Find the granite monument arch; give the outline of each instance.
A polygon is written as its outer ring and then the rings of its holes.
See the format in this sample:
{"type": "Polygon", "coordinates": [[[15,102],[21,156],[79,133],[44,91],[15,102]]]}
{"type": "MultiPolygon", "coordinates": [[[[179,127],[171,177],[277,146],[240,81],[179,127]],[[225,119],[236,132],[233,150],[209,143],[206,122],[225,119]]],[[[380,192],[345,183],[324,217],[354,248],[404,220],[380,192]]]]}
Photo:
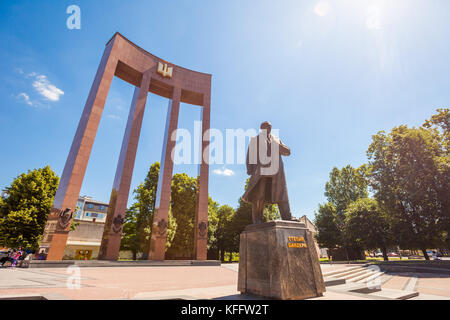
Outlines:
{"type": "Polygon", "coordinates": [[[155,212],[150,243],[149,260],[164,260],[165,254],[166,233],[170,201],[170,192],[173,164],[171,153],[175,145],[171,137],[177,128],[179,111],[181,102],[202,107],[202,159],[199,170],[200,180],[196,214],[194,252],[196,260],[206,260],[207,239],[203,229],[207,225],[209,160],[207,150],[209,143],[211,86],[211,75],[194,71],[172,64],[153,55],[136,45],[119,33],[115,33],[107,43],[76,131],[47,223],[39,251],[47,253],[47,260],[62,260],[74,211],[104,106],[113,77],[115,76],[135,86],[115,176],[99,255],[99,259],[114,260],[118,259],[122,229],[140,133],[148,92],[156,94],[170,99],[167,116],[163,146],[155,212]]]}

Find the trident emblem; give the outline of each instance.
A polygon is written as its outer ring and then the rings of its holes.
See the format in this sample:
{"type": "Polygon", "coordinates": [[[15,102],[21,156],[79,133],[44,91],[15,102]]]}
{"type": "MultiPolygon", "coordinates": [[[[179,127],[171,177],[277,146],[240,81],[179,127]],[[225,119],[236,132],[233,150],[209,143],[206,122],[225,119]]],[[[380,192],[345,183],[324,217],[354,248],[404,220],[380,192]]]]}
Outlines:
{"type": "Polygon", "coordinates": [[[173,67],[168,67],[168,65],[167,64],[163,64],[160,62],[158,62],[158,67],[157,72],[164,77],[166,77],[171,78],[172,76],[173,67]]]}

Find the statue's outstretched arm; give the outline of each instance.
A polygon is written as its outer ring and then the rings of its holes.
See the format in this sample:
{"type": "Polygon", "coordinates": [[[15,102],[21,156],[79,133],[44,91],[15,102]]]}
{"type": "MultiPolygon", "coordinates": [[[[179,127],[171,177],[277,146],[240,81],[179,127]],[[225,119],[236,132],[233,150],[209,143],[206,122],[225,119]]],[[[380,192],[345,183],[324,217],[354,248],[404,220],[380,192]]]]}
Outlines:
{"type": "Polygon", "coordinates": [[[279,141],[279,151],[281,155],[285,156],[289,156],[291,152],[290,153],[290,148],[285,145],[280,139],[279,141]]]}

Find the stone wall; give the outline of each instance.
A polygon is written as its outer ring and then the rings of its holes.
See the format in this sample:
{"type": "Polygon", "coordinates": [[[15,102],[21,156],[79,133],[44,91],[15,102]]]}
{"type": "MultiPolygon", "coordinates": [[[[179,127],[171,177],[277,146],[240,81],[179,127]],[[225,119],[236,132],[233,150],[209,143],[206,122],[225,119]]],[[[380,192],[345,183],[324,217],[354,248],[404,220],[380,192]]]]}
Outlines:
{"type": "Polygon", "coordinates": [[[309,231],[311,231],[314,236],[314,242],[315,248],[317,252],[318,257],[321,258],[322,256],[320,248],[315,238],[315,236],[317,232],[314,224],[304,215],[299,219],[301,223],[304,223],[306,227],[309,231]]]}
{"type": "Polygon", "coordinates": [[[79,224],[75,230],[69,232],[68,240],[64,251],[64,255],[63,259],[67,260],[74,259],[78,250],[88,250],[92,252],[90,259],[96,259],[99,251],[104,227],[104,223],[98,222],[76,220],[75,222],[79,224]]]}
{"type": "Polygon", "coordinates": [[[69,234],[68,241],[86,241],[90,242],[95,241],[101,242],[104,227],[104,223],[100,222],[84,221],[78,220],[74,222],[80,223],[79,224],[74,231],[70,231],[69,234]]]}

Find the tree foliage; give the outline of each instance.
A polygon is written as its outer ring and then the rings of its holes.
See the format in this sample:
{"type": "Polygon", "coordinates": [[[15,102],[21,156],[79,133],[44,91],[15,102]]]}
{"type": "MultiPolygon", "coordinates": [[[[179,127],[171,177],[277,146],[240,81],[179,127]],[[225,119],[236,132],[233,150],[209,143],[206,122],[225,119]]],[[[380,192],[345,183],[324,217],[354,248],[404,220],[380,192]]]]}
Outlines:
{"type": "Polygon", "coordinates": [[[367,198],[359,199],[351,203],[347,208],[345,214],[345,233],[348,241],[366,249],[373,250],[381,248],[383,253],[384,259],[388,261],[387,252],[387,247],[392,243],[391,238],[390,227],[388,222],[388,218],[379,206],[375,199],[367,198]]]}
{"type": "MultiPolygon", "coordinates": [[[[159,162],[155,162],[151,166],[145,179],[133,192],[135,201],[128,209],[126,213],[121,242],[121,250],[130,250],[133,254],[135,260],[138,254],[143,254],[143,258],[147,257],[149,249],[149,245],[151,234],[151,230],[155,208],[156,195],[160,166],[159,162]]],[[[169,218],[167,232],[166,250],[171,246],[177,226],[176,220],[174,219],[171,211],[169,211],[169,218]]]]}
{"type": "Polygon", "coordinates": [[[343,244],[339,236],[340,233],[335,220],[336,216],[336,207],[331,203],[329,202],[324,204],[320,204],[319,208],[317,213],[316,211],[314,223],[317,231],[316,235],[316,239],[320,247],[332,249],[343,244]]]}
{"type": "Polygon", "coordinates": [[[439,179],[441,186],[439,196],[442,207],[444,229],[445,245],[448,249],[450,246],[450,173],[450,108],[440,108],[430,119],[425,121],[423,127],[427,128],[432,131],[435,138],[441,146],[442,152],[441,154],[435,157],[435,162],[439,169],[440,175],[439,179]]]}
{"type": "Polygon", "coordinates": [[[319,205],[319,208],[315,215],[315,222],[317,233],[316,237],[319,244],[328,248],[345,247],[352,245],[348,240],[345,234],[345,212],[348,206],[353,202],[357,200],[368,196],[367,185],[368,187],[367,174],[367,167],[364,165],[358,168],[348,165],[340,169],[334,167],[331,172],[329,181],[325,184],[325,195],[328,199],[328,203],[319,205]]]}
{"type": "Polygon", "coordinates": [[[219,233],[218,229],[222,226],[221,225],[219,214],[219,203],[215,201],[210,197],[208,199],[208,228],[207,247],[209,256],[214,256],[214,259],[217,259],[217,253],[218,251],[217,246],[219,233]],[[215,252],[212,254],[210,253],[215,252]]]}
{"type": "Polygon", "coordinates": [[[9,247],[22,247],[30,249],[36,249],[39,245],[40,240],[44,230],[48,215],[52,207],[53,201],[59,182],[59,178],[48,165],[43,168],[31,170],[16,177],[9,187],[6,188],[8,195],[5,199],[0,200],[0,244],[9,247]]]}
{"type": "MultiPolygon", "coordinates": [[[[171,197],[169,215],[169,223],[167,231],[166,250],[168,258],[193,258],[194,254],[194,248],[195,216],[198,192],[198,178],[191,177],[184,173],[181,173],[173,175],[171,186],[171,197]]],[[[147,254],[149,249],[149,242],[151,235],[151,229],[155,208],[156,195],[160,166],[159,162],[155,162],[150,168],[145,181],[134,190],[134,197],[135,201],[128,209],[126,214],[121,244],[121,250],[131,250],[135,259],[141,253],[143,253],[143,259],[147,258],[147,254]]],[[[208,234],[207,249],[215,248],[217,241],[217,236],[216,232],[219,221],[218,216],[219,204],[209,197],[208,204],[208,234]]]]}
{"type": "Polygon", "coordinates": [[[367,185],[368,187],[368,182],[366,178],[367,172],[367,167],[364,165],[358,168],[354,168],[349,165],[340,169],[334,167],[330,174],[330,179],[325,186],[325,195],[330,203],[332,203],[336,208],[336,212],[340,219],[344,220],[344,213],[348,205],[352,202],[368,196],[367,185]]]}
{"type": "Polygon", "coordinates": [[[177,223],[177,228],[171,248],[169,248],[167,252],[169,256],[179,258],[193,258],[194,254],[194,229],[196,205],[198,189],[198,178],[191,177],[184,173],[179,173],[174,175],[172,179],[171,196],[171,207],[173,216],[177,223]]]}
{"type": "Polygon", "coordinates": [[[330,202],[319,206],[315,221],[318,232],[317,237],[319,244],[331,248],[348,245],[352,243],[360,244],[367,249],[382,248],[394,244],[406,249],[422,249],[427,260],[426,248],[433,248],[450,245],[450,156],[449,152],[450,136],[450,109],[440,109],[419,128],[410,128],[405,125],[396,126],[388,133],[381,131],[374,135],[367,152],[369,162],[356,170],[348,166],[340,170],[334,168],[325,187],[325,194],[330,202]],[[368,184],[373,192],[375,199],[368,199],[367,188],[368,184]]]}
{"type": "Polygon", "coordinates": [[[441,134],[437,129],[431,128],[430,123],[441,123],[439,115],[426,122],[426,127],[410,128],[404,125],[394,128],[387,134],[382,130],[372,137],[372,142],[367,153],[369,158],[371,183],[376,198],[382,207],[389,213],[393,231],[400,246],[407,248],[420,248],[423,252],[428,247],[436,247],[443,244],[445,236],[445,228],[448,227],[449,201],[449,156],[443,142],[447,133],[441,134]]]}
{"type": "MultiPolygon", "coordinates": [[[[240,235],[244,230],[246,226],[253,223],[252,218],[252,205],[244,201],[240,198],[238,202],[238,206],[233,217],[230,222],[230,225],[228,229],[231,235],[230,244],[230,251],[235,252],[239,252],[240,235]]],[[[277,204],[266,204],[264,208],[263,215],[263,222],[274,220],[277,220],[281,218],[277,204]]],[[[249,182],[247,178],[244,189],[246,190],[249,182]]]]}

